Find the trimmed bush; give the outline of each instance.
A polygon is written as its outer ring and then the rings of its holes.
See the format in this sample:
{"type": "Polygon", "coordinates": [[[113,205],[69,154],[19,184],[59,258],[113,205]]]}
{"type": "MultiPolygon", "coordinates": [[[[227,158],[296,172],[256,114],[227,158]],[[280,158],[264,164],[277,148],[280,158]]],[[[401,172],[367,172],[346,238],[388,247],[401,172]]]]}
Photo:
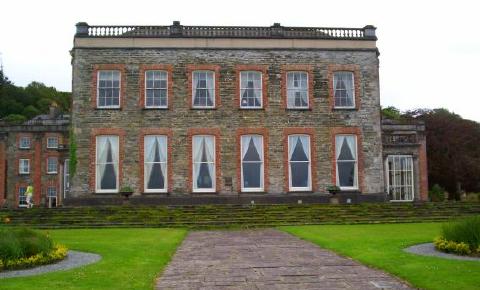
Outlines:
{"type": "Polygon", "coordinates": [[[39,253],[32,256],[20,258],[20,259],[7,260],[3,262],[3,268],[9,270],[22,269],[29,268],[42,265],[49,264],[62,260],[66,257],[68,250],[65,246],[61,245],[56,245],[53,250],[47,253],[39,253]]]}
{"type": "Polygon", "coordinates": [[[434,241],[435,248],[443,252],[450,253],[452,253],[460,255],[468,255],[472,254],[472,252],[468,244],[464,243],[463,242],[459,243],[453,241],[449,241],[442,237],[437,237],[434,241]]]}
{"type": "Polygon", "coordinates": [[[433,186],[429,192],[429,197],[430,201],[434,202],[438,202],[446,200],[445,199],[445,189],[440,186],[440,185],[437,184],[433,185],[433,186]]]}
{"type": "Polygon", "coordinates": [[[480,216],[473,216],[455,222],[444,224],[442,227],[442,236],[434,241],[436,248],[442,251],[454,253],[462,255],[480,254],[480,216]]]}

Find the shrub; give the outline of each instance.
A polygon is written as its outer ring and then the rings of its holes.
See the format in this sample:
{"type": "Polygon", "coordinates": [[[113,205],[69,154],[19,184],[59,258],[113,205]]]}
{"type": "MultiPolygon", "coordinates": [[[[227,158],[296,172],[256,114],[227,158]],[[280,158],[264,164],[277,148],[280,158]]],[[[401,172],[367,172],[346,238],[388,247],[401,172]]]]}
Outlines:
{"type": "Polygon", "coordinates": [[[480,201],[480,193],[467,193],[466,198],[467,201],[471,202],[475,202],[480,201]]]}
{"type": "Polygon", "coordinates": [[[437,249],[445,252],[454,253],[461,255],[480,254],[480,216],[474,216],[454,222],[445,224],[442,227],[442,236],[434,240],[434,244],[437,249]]]}
{"type": "Polygon", "coordinates": [[[445,199],[445,189],[440,186],[441,185],[435,184],[431,189],[429,192],[429,197],[431,201],[435,202],[444,201],[445,199]]]}
{"type": "Polygon", "coordinates": [[[464,243],[463,242],[459,243],[453,241],[449,241],[442,237],[438,237],[434,241],[435,248],[439,250],[444,252],[457,254],[460,255],[470,255],[472,252],[468,244],[464,243]]]}
{"type": "Polygon", "coordinates": [[[48,264],[64,259],[66,257],[68,250],[65,246],[61,245],[56,245],[50,252],[46,253],[39,253],[32,256],[17,259],[7,260],[4,263],[3,268],[11,270],[16,269],[20,269],[29,268],[41,265],[48,264]]]}

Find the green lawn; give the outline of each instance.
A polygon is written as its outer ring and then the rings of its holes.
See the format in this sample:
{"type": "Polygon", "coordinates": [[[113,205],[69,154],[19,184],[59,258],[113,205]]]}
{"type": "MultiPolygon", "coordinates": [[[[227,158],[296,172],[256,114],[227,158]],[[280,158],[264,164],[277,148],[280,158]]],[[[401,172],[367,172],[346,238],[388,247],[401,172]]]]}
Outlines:
{"type": "Polygon", "coordinates": [[[47,289],[51,290],[58,289],[64,290],[71,289],[152,289],[156,278],[169,261],[176,248],[182,242],[187,230],[177,229],[84,229],[80,230],[52,230],[48,231],[55,241],[64,244],[70,249],[98,253],[103,258],[97,263],[71,270],[52,273],[31,277],[0,279],[0,289],[47,289]]]}
{"type": "Polygon", "coordinates": [[[317,244],[325,248],[330,249],[342,255],[351,257],[356,260],[373,267],[382,269],[406,280],[416,287],[426,289],[444,289],[448,290],[455,289],[480,289],[480,261],[464,261],[450,260],[432,257],[419,256],[403,252],[402,249],[410,245],[426,242],[431,242],[433,238],[439,235],[441,224],[427,223],[417,224],[389,224],[367,225],[335,225],[313,226],[298,226],[280,227],[285,231],[317,244]]]}

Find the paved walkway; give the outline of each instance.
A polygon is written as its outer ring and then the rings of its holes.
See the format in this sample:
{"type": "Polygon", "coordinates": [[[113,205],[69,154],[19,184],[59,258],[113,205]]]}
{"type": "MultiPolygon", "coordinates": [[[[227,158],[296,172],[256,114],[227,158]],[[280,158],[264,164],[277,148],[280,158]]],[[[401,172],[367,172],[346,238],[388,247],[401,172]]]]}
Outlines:
{"type": "Polygon", "coordinates": [[[346,258],[342,257],[285,233],[271,229],[269,230],[241,231],[206,231],[192,232],[188,235],[157,283],[157,289],[287,289],[303,290],[304,289],[411,289],[406,285],[389,275],[377,270],[372,269],[346,258]]]}

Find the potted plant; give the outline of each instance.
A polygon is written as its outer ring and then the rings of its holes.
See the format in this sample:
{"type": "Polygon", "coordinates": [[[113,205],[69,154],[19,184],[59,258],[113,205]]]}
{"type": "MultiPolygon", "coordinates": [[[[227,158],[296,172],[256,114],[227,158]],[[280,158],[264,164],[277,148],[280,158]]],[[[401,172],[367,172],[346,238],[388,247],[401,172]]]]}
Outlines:
{"type": "Polygon", "coordinates": [[[330,185],[328,186],[327,186],[326,190],[327,188],[327,190],[330,194],[334,195],[339,192],[341,191],[339,187],[335,185],[330,185]]]}
{"type": "Polygon", "coordinates": [[[124,200],[129,200],[129,195],[130,197],[133,193],[133,189],[129,186],[125,186],[120,189],[120,194],[124,196],[124,200]]]}

